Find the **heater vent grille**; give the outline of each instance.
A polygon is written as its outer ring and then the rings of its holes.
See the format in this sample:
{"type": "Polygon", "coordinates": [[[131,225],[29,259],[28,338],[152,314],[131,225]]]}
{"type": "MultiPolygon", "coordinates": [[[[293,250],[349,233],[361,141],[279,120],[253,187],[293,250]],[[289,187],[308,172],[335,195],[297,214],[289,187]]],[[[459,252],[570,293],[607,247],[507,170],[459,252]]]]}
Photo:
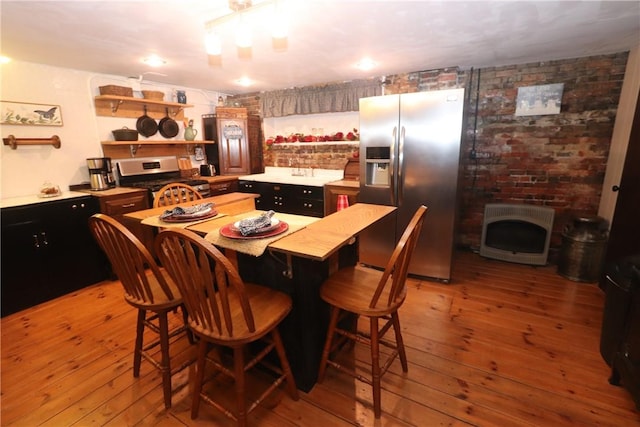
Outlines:
{"type": "Polygon", "coordinates": [[[486,204],[485,209],[480,249],[480,255],[484,257],[525,264],[536,265],[545,265],[547,261],[550,240],[554,219],[555,209],[540,206],[516,204],[486,204]]]}

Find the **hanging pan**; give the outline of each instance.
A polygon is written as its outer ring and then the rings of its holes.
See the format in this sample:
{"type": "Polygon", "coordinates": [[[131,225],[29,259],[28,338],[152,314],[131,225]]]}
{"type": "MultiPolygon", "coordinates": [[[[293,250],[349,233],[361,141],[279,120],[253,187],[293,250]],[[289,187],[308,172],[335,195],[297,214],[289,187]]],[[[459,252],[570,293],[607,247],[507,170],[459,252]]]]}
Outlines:
{"type": "Polygon", "coordinates": [[[178,134],[179,130],[179,126],[176,121],[170,118],[169,115],[168,108],[166,108],[166,116],[160,120],[159,125],[158,124],[160,134],[165,138],[173,138],[178,134]]]}
{"type": "Polygon", "coordinates": [[[149,137],[157,133],[158,129],[158,125],[155,120],[151,117],[147,115],[147,108],[145,104],[144,109],[144,115],[138,118],[136,124],[136,129],[141,135],[145,137],[149,137]]]}

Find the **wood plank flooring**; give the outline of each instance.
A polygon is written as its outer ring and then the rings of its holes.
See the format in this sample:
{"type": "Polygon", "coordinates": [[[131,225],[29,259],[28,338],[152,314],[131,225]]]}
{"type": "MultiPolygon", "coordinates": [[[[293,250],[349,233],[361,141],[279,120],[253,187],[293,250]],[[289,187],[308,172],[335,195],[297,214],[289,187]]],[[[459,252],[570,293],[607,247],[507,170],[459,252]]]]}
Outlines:
{"type": "MultiPolygon", "coordinates": [[[[267,400],[248,419],[253,426],[468,426],[621,426],[640,425],[640,417],[627,390],[608,384],[609,368],[598,353],[604,294],[596,285],[572,282],[557,275],[555,266],[535,267],[484,259],[473,253],[461,252],[456,253],[451,285],[411,279],[408,298],[400,312],[409,365],[409,374],[403,374],[397,360],[382,380],[382,418],[374,421],[370,387],[329,368],[326,380],[294,402],[283,392],[267,400]]],[[[164,410],[160,375],[144,360],[140,378],[132,378],[135,311],[124,302],[119,282],[104,282],[2,319],[1,426],[177,426],[234,425],[225,417],[203,403],[198,420],[190,420],[189,376],[193,374],[191,366],[174,376],[173,408],[164,410]]],[[[174,365],[193,356],[193,349],[184,337],[172,343],[174,365]]],[[[365,369],[369,351],[358,344],[344,355],[346,362],[365,369]]],[[[262,384],[258,374],[254,384],[262,384]]]]}

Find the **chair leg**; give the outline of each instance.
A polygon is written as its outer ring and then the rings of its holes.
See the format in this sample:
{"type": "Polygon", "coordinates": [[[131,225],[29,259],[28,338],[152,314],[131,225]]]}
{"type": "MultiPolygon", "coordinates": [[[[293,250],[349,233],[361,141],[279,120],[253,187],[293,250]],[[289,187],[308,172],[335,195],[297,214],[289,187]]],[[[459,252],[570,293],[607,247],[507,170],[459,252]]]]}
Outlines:
{"type": "Polygon", "coordinates": [[[381,415],[381,399],[380,380],[381,378],[379,362],[379,341],[378,318],[374,317],[370,317],[370,338],[371,342],[372,382],[373,396],[374,416],[377,420],[381,415]]]}
{"type": "Polygon", "coordinates": [[[194,386],[193,384],[192,399],[191,418],[196,419],[198,415],[201,397],[202,388],[204,377],[205,364],[208,347],[208,343],[200,337],[198,347],[198,351],[194,386]]]}
{"type": "Polygon", "coordinates": [[[246,384],[245,384],[244,355],[244,347],[234,347],[234,367],[235,385],[237,409],[236,415],[237,419],[237,425],[240,427],[245,427],[247,424],[246,401],[245,390],[246,384]]]}
{"type": "Polygon", "coordinates": [[[330,313],[330,319],[325,342],[322,355],[319,369],[317,382],[321,383],[324,379],[326,371],[327,361],[329,357],[332,342],[334,333],[337,326],[340,309],[332,305],[330,313]]]}
{"type": "Polygon", "coordinates": [[[397,348],[400,358],[403,372],[408,372],[408,366],[406,354],[403,341],[398,313],[397,311],[391,314],[392,318],[397,348]]]}
{"type": "Polygon", "coordinates": [[[142,351],[145,322],[146,315],[146,311],[142,309],[138,309],[136,328],[136,337],[134,349],[134,354],[133,373],[134,377],[139,378],[142,355],[142,351]]]}
{"type": "Polygon", "coordinates": [[[171,368],[170,363],[169,340],[169,336],[167,312],[163,310],[163,312],[158,313],[159,329],[160,340],[161,358],[160,368],[162,376],[164,398],[165,408],[171,408],[171,368]]]}
{"type": "Polygon", "coordinates": [[[297,389],[295,382],[284,348],[281,337],[277,328],[275,328],[271,333],[275,346],[277,352],[280,360],[281,367],[285,375],[287,383],[287,388],[292,399],[297,401],[299,397],[297,389]]]}

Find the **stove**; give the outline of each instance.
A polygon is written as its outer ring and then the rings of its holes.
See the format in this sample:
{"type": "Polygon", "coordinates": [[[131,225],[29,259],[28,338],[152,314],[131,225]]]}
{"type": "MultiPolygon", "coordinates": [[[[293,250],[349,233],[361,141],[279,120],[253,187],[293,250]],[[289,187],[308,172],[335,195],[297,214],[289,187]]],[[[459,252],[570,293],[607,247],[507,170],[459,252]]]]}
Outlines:
{"type": "Polygon", "coordinates": [[[122,186],[148,189],[151,205],[156,193],[165,185],[174,182],[184,183],[193,187],[204,197],[210,196],[210,186],[208,181],[203,179],[186,178],[182,177],[179,167],[178,159],[173,156],[160,156],[156,157],[150,157],[114,160],[116,174],[116,178],[118,185],[122,186]]]}

